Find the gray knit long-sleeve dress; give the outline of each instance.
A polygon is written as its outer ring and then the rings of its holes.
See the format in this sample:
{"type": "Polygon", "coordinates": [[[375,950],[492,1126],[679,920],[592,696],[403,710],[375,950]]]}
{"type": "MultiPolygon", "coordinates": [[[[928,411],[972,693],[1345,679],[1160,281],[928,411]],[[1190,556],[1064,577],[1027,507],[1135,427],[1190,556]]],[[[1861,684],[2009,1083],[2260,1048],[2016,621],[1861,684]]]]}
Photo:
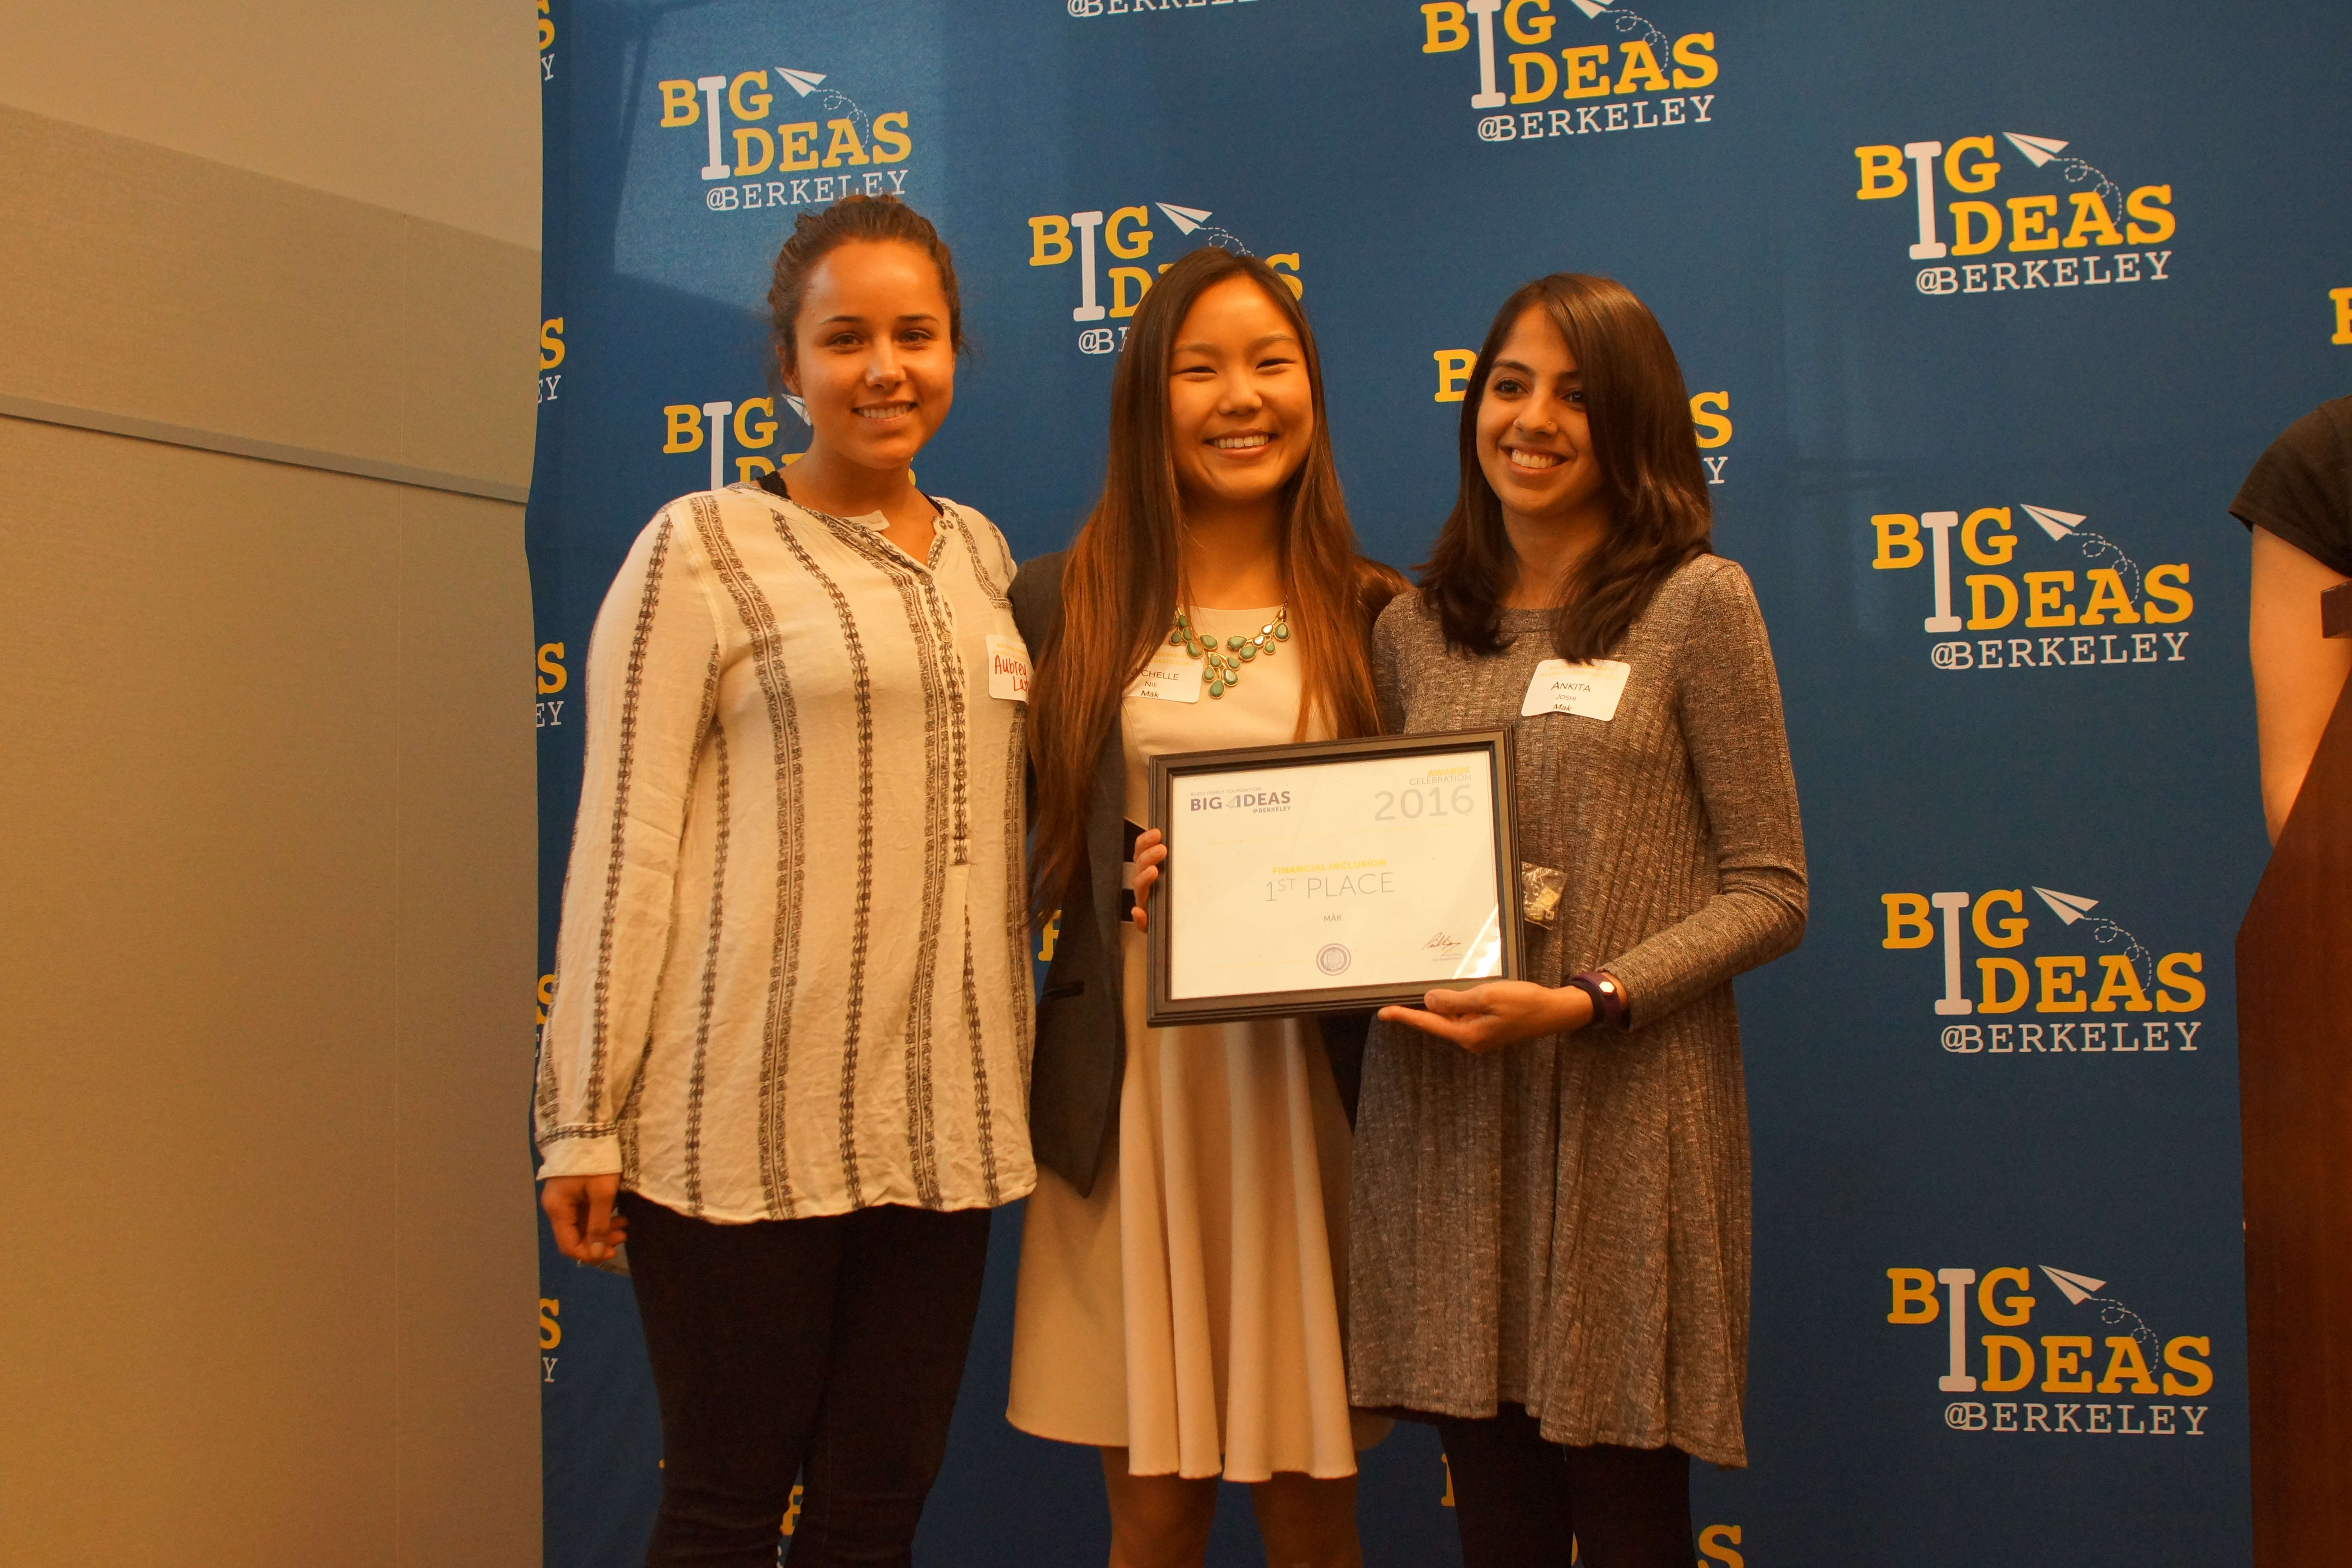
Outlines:
{"type": "Polygon", "coordinates": [[[1743,1420],[1750,1263],[1748,1142],[1733,976],[1792,949],[1801,937],[1808,899],[1801,832],[1774,668],[1762,620],[1744,572],[1710,554],[1673,574],[1612,653],[1632,667],[1612,719],[1519,711],[1538,662],[1552,656],[1543,612],[1504,611],[1508,648],[1485,658],[1452,653],[1417,592],[1394,600],[1376,626],[1375,675],[1387,729],[1412,732],[1516,725],[1517,841],[1522,860],[1563,870],[1567,888],[1551,927],[1526,926],[1528,978],[1550,986],[1590,968],[1606,968],[1624,984],[1632,1027],[1546,1037],[1479,1056],[1403,1026],[1375,1023],[1368,1046],[1356,1137],[1350,1224],[1350,1401],[1360,1407],[1481,1417],[1520,1403],[1555,1444],[1673,1447],[1721,1466],[1745,1464],[1743,1420]]]}

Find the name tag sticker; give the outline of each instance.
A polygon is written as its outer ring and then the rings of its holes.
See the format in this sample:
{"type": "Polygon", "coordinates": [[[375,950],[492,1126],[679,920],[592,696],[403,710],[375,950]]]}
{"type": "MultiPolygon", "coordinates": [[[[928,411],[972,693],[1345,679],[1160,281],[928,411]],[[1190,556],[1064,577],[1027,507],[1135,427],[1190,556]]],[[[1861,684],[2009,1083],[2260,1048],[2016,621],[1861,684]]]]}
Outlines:
{"type": "Polygon", "coordinates": [[[1186,703],[1198,703],[1205,685],[1202,678],[1202,664],[1199,658],[1185,654],[1181,649],[1167,646],[1156,654],[1129,689],[1129,696],[1186,703]]]}
{"type": "Polygon", "coordinates": [[[1032,668],[1026,647],[1019,638],[991,635],[986,638],[989,664],[989,691],[992,698],[1025,702],[1028,699],[1032,668]]]}
{"type": "Polygon", "coordinates": [[[1555,658],[1538,664],[1522,704],[1522,717],[1551,712],[1567,713],[1606,721],[1612,720],[1630,674],[1629,663],[1610,659],[1573,663],[1555,658]]]}

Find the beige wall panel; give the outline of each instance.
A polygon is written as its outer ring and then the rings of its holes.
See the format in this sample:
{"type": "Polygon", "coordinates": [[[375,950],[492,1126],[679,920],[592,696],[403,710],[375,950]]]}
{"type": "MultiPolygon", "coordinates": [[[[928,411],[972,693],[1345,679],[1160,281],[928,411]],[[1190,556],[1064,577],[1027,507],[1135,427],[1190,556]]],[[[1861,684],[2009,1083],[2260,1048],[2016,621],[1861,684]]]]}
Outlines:
{"type": "Polygon", "coordinates": [[[0,393],[295,446],[524,484],[529,477],[533,426],[529,389],[537,358],[538,253],[528,248],[20,110],[0,107],[0,215],[10,238],[0,249],[0,393]]]}
{"type": "MultiPolygon", "coordinates": [[[[530,0],[404,0],[398,5],[320,5],[312,0],[246,0],[232,8],[202,0],[78,0],[10,6],[0,63],[0,101],[530,247],[539,244],[540,82],[536,13],[530,0]]],[[[92,175],[134,204],[156,194],[96,169],[92,175]]]]}
{"type": "Polygon", "coordinates": [[[537,1395],[530,1310],[536,1270],[520,1120],[526,1092],[532,905],[526,605],[517,507],[0,418],[0,1064],[10,1084],[0,1188],[11,1194],[10,1263],[0,1273],[0,1562],[59,1565],[535,1563],[537,1395]]]}

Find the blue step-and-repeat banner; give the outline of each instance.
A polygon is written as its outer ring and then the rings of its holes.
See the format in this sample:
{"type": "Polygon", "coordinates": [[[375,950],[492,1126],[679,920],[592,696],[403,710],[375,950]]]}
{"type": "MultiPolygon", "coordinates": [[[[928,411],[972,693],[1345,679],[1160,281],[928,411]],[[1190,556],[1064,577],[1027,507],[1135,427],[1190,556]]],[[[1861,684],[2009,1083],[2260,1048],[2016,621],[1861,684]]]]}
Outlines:
{"type": "MultiPolygon", "coordinates": [[[[1109,375],[1134,307],[1163,265],[1202,243],[1251,250],[1296,280],[1322,345],[1339,468],[1367,550],[1405,567],[1422,558],[1455,487],[1454,428],[1472,350],[1511,287],[1556,268],[1612,275],[1653,305],[1682,358],[1725,552],[1754,578],[1779,658],[1815,881],[1805,946],[1740,984],[1755,1152],[1755,1290],[1748,1469],[1694,1480],[1702,1564],[2243,1563],[2249,1482],[2231,938],[2263,858],[2244,639],[2247,542],[2223,509],[2270,437],[2352,379],[2352,207],[2344,200],[2352,10],[2313,3],[1756,0],[541,0],[547,188],[539,443],[528,530],[538,629],[542,953],[550,956],[578,784],[585,641],[609,578],[648,516],[676,494],[768,471],[808,434],[767,379],[764,289],[793,216],[851,193],[896,194],[933,219],[957,253],[973,353],[920,483],[985,509],[1024,558],[1065,544],[1101,481],[1109,375]]],[[[540,1310],[549,1564],[596,1568],[637,1563],[659,1488],[660,1437],[627,1281],[568,1264],[543,1243],[540,1310]]],[[[917,1554],[937,1565],[1099,1563],[1108,1536],[1097,1459],[1003,1423],[1018,1209],[1003,1214],[954,1437],[917,1554]]],[[[1364,1550],[1372,1565],[1458,1562],[1443,1460],[1426,1430],[1403,1426],[1363,1465],[1364,1550]]],[[[1245,1498],[1226,1496],[1212,1562],[1259,1562],[1245,1498]]]]}

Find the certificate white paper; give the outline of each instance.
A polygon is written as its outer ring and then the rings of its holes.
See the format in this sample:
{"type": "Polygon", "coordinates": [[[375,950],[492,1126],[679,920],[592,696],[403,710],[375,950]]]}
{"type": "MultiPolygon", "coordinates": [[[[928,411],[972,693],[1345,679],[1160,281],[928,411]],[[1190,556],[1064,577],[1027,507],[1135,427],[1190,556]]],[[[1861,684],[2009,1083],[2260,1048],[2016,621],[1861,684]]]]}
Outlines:
{"type": "Polygon", "coordinates": [[[1478,749],[1180,774],[1170,781],[1171,893],[1179,914],[1169,926],[1169,995],[1171,1001],[1359,985],[1420,985],[1496,978],[1504,974],[1490,752],[1478,749]]]}

